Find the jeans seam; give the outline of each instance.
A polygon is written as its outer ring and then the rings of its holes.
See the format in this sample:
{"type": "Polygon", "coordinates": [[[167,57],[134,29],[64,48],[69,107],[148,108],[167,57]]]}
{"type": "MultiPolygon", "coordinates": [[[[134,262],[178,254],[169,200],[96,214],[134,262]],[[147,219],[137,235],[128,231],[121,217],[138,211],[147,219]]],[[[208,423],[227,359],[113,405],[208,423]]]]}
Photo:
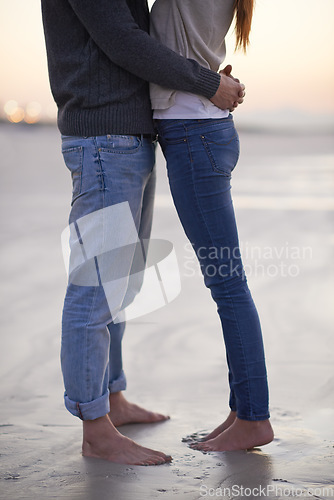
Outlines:
{"type": "Polygon", "coordinates": [[[81,420],[84,420],[80,407],[80,403],[78,402],[76,403],[78,415],[81,420]]]}
{"type": "MultiPolygon", "coordinates": [[[[98,285],[94,289],[94,295],[86,325],[85,326],[85,335],[86,357],[86,371],[89,375],[89,360],[88,337],[88,326],[93,312],[97,294],[98,290],[98,285]]],[[[96,156],[100,171],[100,192],[102,196],[102,208],[105,208],[105,190],[102,165],[100,157],[98,150],[97,141],[94,136],[94,143],[96,156]]],[[[88,382],[87,380],[87,385],[91,392],[91,387],[88,386],[91,385],[91,374],[88,382]]]]}
{"type": "MultiPolygon", "coordinates": [[[[96,138],[94,138],[95,151],[96,153],[97,163],[99,167],[99,172],[98,176],[100,177],[100,191],[104,192],[105,188],[104,172],[100,156],[100,152],[101,148],[98,147],[96,138]]],[[[103,197],[103,209],[104,207],[104,195],[103,197]]]]}
{"type": "Polygon", "coordinates": [[[89,393],[91,392],[91,376],[89,366],[89,355],[90,349],[88,349],[88,336],[89,338],[88,331],[88,327],[94,306],[96,298],[98,287],[94,287],[94,294],[89,314],[85,327],[85,338],[86,364],[86,383],[89,389],[90,390],[86,392],[89,393]]]}
{"type": "MultiPolygon", "coordinates": [[[[156,152],[156,141],[154,142],[152,142],[151,145],[150,145],[153,150],[153,153],[155,156],[156,152]]],[[[154,170],[156,164],[157,163],[153,162],[152,168],[150,172],[150,176],[151,176],[154,170]]],[[[147,185],[148,181],[147,181],[146,185],[147,185]]],[[[144,187],[146,188],[146,186],[144,187]]]]}

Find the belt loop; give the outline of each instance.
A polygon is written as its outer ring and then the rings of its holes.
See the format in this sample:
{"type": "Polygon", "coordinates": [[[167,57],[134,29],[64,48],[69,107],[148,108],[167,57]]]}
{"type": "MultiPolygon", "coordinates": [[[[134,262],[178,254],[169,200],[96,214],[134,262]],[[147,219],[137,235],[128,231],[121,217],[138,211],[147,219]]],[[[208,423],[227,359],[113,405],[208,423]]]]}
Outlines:
{"type": "Polygon", "coordinates": [[[158,135],[154,133],[152,134],[134,134],[134,136],[138,138],[143,142],[143,139],[148,139],[152,141],[152,142],[156,142],[158,138],[158,135]]]}

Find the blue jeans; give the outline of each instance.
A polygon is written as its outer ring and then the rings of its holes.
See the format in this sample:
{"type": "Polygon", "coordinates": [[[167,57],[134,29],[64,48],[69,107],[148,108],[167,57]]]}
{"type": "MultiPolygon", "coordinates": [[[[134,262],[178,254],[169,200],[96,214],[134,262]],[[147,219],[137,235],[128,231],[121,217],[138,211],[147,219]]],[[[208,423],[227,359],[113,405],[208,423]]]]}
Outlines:
{"type": "Polygon", "coordinates": [[[65,406],[72,414],[84,420],[92,420],[109,413],[109,393],[125,390],[126,382],[122,364],[121,344],[125,326],[121,316],[123,308],[131,302],[142,284],[131,280],[131,268],[135,259],[135,248],[133,244],[133,232],[141,240],[150,238],[155,188],[155,141],[147,137],[108,135],[95,137],[80,137],[62,136],[62,150],[66,166],[71,171],[73,185],[72,204],[69,220],[71,231],[70,243],[71,251],[70,261],[74,270],[70,275],[64,303],[62,323],[61,363],[65,389],[65,406]],[[101,256],[106,248],[110,249],[113,244],[113,269],[122,268],[122,274],[109,282],[112,287],[108,303],[101,275],[101,256]],[[126,213],[127,225],[122,218],[121,213],[126,213]]]}
{"type": "Polygon", "coordinates": [[[230,409],[237,412],[238,418],[248,420],[264,420],[269,418],[267,377],[262,336],[259,318],[246,279],[240,254],[237,229],[231,195],[230,178],[239,156],[239,140],[231,115],[226,119],[180,120],[156,120],[160,143],[167,162],[168,175],[172,196],[181,222],[199,261],[205,284],[210,290],[217,307],[222,325],[229,371],[230,399],[230,409]]]}

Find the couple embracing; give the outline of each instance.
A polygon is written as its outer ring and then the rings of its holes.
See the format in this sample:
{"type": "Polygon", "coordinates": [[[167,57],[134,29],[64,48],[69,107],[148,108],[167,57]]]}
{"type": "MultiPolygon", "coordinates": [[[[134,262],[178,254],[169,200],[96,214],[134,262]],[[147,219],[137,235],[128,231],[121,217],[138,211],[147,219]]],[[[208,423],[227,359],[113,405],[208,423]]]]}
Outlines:
{"type": "Polygon", "coordinates": [[[130,245],[134,230],[140,241],[150,239],[155,187],[155,147],[158,139],[165,157],[171,192],[180,221],[200,262],[205,284],[210,290],[221,321],[229,373],[230,397],[227,419],[201,441],[192,444],[193,448],[205,451],[225,451],[251,448],[269,443],[274,438],[269,419],[267,377],[260,321],[248,287],[239,250],[238,236],[230,191],[231,173],[238,161],[239,141],[231,113],[243,102],[246,87],[231,75],[231,65],[218,71],[225,57],[225,37],[231,25],[235,21],[236,46],[244,50],[248,46],[254,0],[156,0],[150,15],[146,0],[41,0],[51,90],[58,107],[58,125],[61,135],[64,160],[72,175],[73,191],[69,221],[71,228],[71,257],[75,270],[69,277],[63,309],[61,358],[66,408],[83,422],[83,455],[125,464],[156,465],[169,462],[172,456],[142,446],[121,434],[117,428],[127,423],[164,421],[167,416],[152,412],[127,401],[123,394],[126,386],[121,347],[125,326],[122,310],[132,301],[140,287],[132,272],[137,256],[136,245],[130,245]],[[103,263],[97,257],[87,258],[87,254],[102,255],[107,240],[111,246],[121,242],[128,249],[103,263]],[[112,300],[107,301],[101,277],[104,271],[112,275],[120,266],[124,280],[114,280],[111,292],[112,300]],[[231,249],[226,255],[218,251],[214,262],[209,254],[213,247],[231,249]],[[106,221],[120,212],[109,207],[127,207],[120,220],[106,221]],[[216,266],[217,273],[205,272],[212,265],[216,266]]]}

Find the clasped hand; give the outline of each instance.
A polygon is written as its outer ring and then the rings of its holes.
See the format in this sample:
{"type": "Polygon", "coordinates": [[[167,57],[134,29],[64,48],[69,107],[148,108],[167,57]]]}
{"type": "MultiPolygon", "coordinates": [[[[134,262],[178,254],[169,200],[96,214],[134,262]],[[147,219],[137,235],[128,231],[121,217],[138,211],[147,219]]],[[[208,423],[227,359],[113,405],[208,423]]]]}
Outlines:
{"type": "Polygon", "coordinates": [[[221,76],[220,84],[218,89],[215,95],[210,99],[212,103],[221,109],[228,109],[233,112],[237,106],[243,102],[245,95],[245,85],[240,83],[239,79],[233,77],[231,73],[232,69],[232,65],[227,65],[224,69],[219,72],[221,76]]]}

